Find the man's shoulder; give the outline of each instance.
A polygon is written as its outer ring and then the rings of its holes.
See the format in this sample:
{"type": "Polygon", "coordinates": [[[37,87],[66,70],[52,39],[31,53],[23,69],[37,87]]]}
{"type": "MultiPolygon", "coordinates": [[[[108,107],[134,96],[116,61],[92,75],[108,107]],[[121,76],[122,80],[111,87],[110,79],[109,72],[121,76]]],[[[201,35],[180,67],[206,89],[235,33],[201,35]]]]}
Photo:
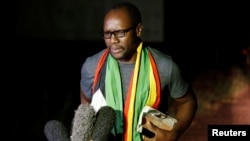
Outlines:
{"type": "Polygon", "coordinates": [[[149,46],[147,48],[149,49],[156,61],[157,60],[162,60],[160,61],[164,60],[167,61],[172,61],[172,58],[169,54],[165,53],[164,52],[159,50],[160,49],[153,48],[149,46]]]}
{"type": "Polygon", "coordinates": [[[83,65],[83,68],[86,68],[88,70],[93,71],[96,67],[98,63],[98,62],[100,59],[104,51],[104,49],[92,55],[87,57],[83,65]]]}
{"type": "Polygon", "coordinates": [[[104,49],[100,51],[88,57],[87,57],[86,61],[92,61],[90,62],[95,61],[97,60],[98,61],[104,52],[106,50],[104,49]]]}

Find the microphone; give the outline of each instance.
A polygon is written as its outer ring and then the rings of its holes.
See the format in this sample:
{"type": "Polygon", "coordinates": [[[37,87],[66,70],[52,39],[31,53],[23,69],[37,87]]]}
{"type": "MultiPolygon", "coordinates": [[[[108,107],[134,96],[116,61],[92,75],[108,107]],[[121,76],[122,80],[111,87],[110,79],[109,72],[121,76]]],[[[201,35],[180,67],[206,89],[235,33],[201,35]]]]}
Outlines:
{"type": "Polygon", "coordinates": [[[80,104],[75,112],[74,119],[73,117],[72,129],[70,139],[72,141],[89,141],[91,137],[92,130],[93,130],[96,119],[95,111],[93,107],[93,106],[90,105],[80,104]]]}
{"type": "Polygon", "coordinates": [[[112,107],[108,106],[104,106],[100,108],[96,115],[96,120],[92,134],[91,139],[91,140],[96,141],[108,141],[109,139],[110,133],[115,123],[116,119],[116,115],[115,111],[112,107]]]}
{"type": "Polygon", "coordinates": [[[69,139],[69,135],[64,124],[59,121],[55,120],[50,120],[52,121],[49,121],[45,124],[44,131],[46,137],[48,141],[70,141],[69,139]]]}

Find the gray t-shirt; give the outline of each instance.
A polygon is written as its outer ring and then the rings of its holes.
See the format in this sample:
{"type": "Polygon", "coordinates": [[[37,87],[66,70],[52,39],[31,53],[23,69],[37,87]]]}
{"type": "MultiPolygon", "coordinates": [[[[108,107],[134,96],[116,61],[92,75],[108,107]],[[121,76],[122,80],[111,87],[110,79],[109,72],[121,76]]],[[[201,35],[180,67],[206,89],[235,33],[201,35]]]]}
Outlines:
{"type": "MultiPolygon", "coordinates": [[[[186,92],[188,88],[188,83],[184,81],[181,75],[181,73],[176,63],[172,60],[171,56],[165,54],[156,49],[149,47],[148,47],[150,51],[151,51],[157,66],[159,72],[160,78],[161,87],[162,91],[167,88],[170,94],[170,97],[174,98],[178,98],[183,96],[186,92]]],[[[95,71],[99,60],[104,51],[105,50],[103,50],[92,56],[88,57],[82,66],[81,71],[81,75],[80,86],[82,90],[86,95],[87,98],[91,99],[92,97],[91,89],[93,82],[95,71]]],[[[123,98],[125,99],[127,91],[129,84],[132,72],[134,68],[135,64],[131,64],[119,63],[120,70],[122,79],[123,94],[123,98]]],[[[165,94],[163,97],[167,97],[166,95],[167,93],[162,93],[163,96],[165,94]]]]}

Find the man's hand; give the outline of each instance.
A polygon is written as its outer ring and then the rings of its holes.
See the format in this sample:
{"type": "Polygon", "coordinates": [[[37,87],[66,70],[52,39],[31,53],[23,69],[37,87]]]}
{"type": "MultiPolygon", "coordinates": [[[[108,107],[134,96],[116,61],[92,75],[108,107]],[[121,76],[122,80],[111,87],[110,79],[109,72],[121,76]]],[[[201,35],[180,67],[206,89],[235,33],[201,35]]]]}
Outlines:
{"type": "Polygon", "coordinates": [[[151,123],[149,119],[148,121],[146,116],[144,119],[143,117],[143,123],[142,127],[150,132],[151,132],[151,135],[143,135],[143,140],[146,141],[176,141],[177,138],[176,137],[174,132],[173,131],[169,131],[161,129],[151,123]],[[155,135],[152,135],[153,134],[155,135]]]}

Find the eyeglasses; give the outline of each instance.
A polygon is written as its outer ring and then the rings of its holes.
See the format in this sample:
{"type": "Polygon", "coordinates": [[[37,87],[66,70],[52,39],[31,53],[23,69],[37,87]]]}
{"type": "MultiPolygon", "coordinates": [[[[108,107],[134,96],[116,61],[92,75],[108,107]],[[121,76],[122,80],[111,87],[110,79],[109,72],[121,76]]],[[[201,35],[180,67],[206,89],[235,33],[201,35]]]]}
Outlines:
{"type": "Polygon", "coordinates": [[[112,35],[112,33],[115,37],[120,38],[125,37],[127,32],[135,28],[135,26],[132,27],[124,30],[118,30],[111,32],[110,31],[104,32],[102,31],[100,32],[103,38],[106,39],[110,39],[112,35]]]}

